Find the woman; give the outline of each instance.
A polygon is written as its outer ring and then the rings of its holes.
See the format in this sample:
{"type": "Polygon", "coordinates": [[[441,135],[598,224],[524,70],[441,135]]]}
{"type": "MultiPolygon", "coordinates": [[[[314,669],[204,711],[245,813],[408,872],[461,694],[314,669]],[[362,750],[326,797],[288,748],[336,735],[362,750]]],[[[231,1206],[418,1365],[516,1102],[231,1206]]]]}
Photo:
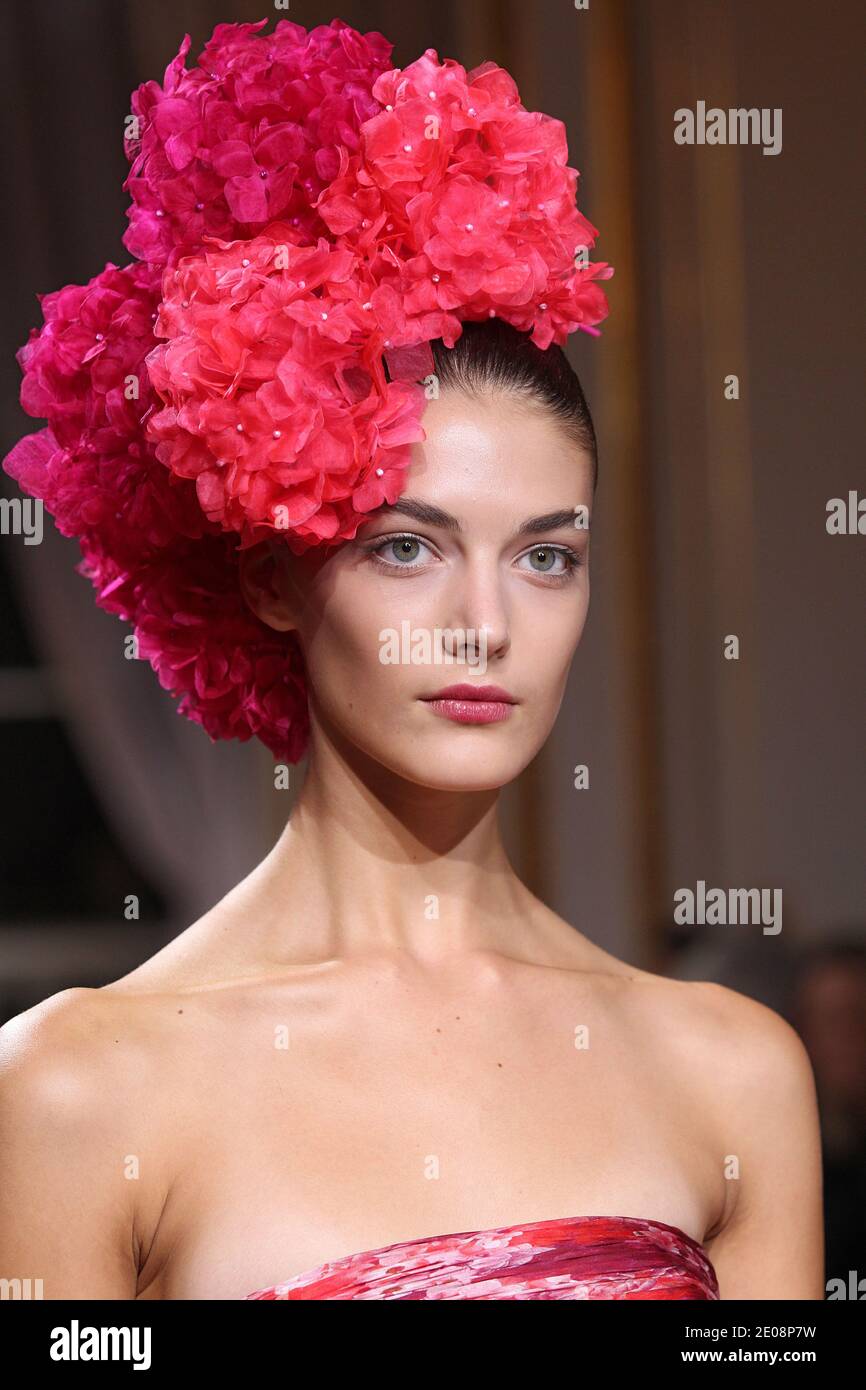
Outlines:
{"type": "MultiPolygon", "coordinates": [[[[10,1022],[0,1033],[0,1276],[42,1275],[45,1297],[133,1299],[355,1298],[822,1298],[819,1140],[811,1066],[796,1033],[773,1011],[715,984],[670,982],[617,960],[544,906],[515,876],[498,835],[497,796],[539,752],[555,720],[589,605],[589,526],[596,476],[595,434],[581,389],[557,342],[541,343],[502,309],[432,340],[422,434],[411,438],[399,488],[361,509],[337,544],[288,546],[237,518],[250,493],[232,482],[215,504],[208,473],[208,520],[232,518],[249,543],[238,554],[238,591],[270,644],[293,642],[303,671],[310,759],[305,784],[279,842],[249,877],[153,958],[105,989],[68,989],[10,1022]]],[[[156,328],[179,350],[157,348],[148,365],[165,410],[150,425],[169,466],[187,465],[194,432],[181,375],[202,367],[192,345],[250,310],[251,299],[220,307],[217,286],[261,264],[243,248],[216,251],[194,281],[179,271],[156,328]]],[[[247,403],[280,373],[255,372],[247,403]]],[[[241,435],[257,421],[231,397],[241,435]]]]}

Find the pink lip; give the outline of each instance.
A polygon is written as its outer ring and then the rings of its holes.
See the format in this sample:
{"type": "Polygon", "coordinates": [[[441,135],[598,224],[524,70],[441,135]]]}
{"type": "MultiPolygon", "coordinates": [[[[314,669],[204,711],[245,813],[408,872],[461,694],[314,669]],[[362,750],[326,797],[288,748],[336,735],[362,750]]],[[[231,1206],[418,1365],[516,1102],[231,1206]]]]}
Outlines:
{"type": "Polygon", "coordinates": [[[497,686],[483,686],[460,684],[447,687],[434,696],[423,700],[433,712],[452,721],[467,724],[483,724],[499,722],[510,717],[513,706],[516,702],[510,693],[497,686]]]}
{"type": "Polygon", "coordinates": [[[449,686],[440,690],[433,697],[423,697],[432,700],[491,701],[512,704],[517,702],[509,692],[498,686],[461,683],[449,686]]]}

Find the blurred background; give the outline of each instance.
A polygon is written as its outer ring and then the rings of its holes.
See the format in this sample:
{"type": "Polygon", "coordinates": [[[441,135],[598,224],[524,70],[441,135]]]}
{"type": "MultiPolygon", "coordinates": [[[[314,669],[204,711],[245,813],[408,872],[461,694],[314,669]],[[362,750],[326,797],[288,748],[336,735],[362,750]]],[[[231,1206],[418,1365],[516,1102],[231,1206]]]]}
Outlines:
{"type": "MultiPolygon", "coordinates": [[[[594,256],[616,266],[602,338],[578,334],[568,347],[593,411],[600,445],[590,617],[554,737],[503,801],[504,826],[517,869],[552,908],[605,948],[646,970],[726,984],[775,1008],[799,1029],[815,1066],[824,1132],[828,1278],[866,1271],[866,936],[863,912],[863,537],[826,533],[828,499],[863,493],[862,320],[862,96],[863,8],[854,0],[640,0],[434,0],[269,4],[262,0],[65,0],[60,5],[5,4],[0,15],[0,59],[6,127],[0,150],[4,194],[0,452],[38,425],[20,411],[15,351],[41,319],[36,295],[91,278],[109,260],[126,264],[123,125],[133,87],[162,73],[188,31],[196,54],[217,22],[287,17],[309,28],[335,18],[388,35],[399,67],[431,47],[468,67],[491,58],[515,75],[523,102],[567,123],[571,164],[580,170],[579,207],[602,232],[594,256]],[[673,895],[702,881],[709,887],[782,890],[783,930],[767,935],[759,925],[677,926],[673,895]],[[706,106],[782,109],[782,152],[766,156],[759,145],[677,145],[674,111],[706,106]],[[739,637],[739,660],[724,659],[725,637],[739,637]],[[728,375],[739,377],[739,400],[724,397],[728,375]],[[589,787],[575,789],[576,767],[589,768],[589,787]]],[[[95,607],[88,582],[74,574],[78,546],[55,533],[46,512],[42,545],[0,535],[0,1021],[69,985],[100,985],[125,973],[211,906],[267,853],[287,817],[304,768],[293,769],[289,791],[274,791],[270,755],[257,745],[217,744],[178,715],[147,663],[124,660],[121,624],[95,607]],[[124,915],[129,894],[140,902],[137,919],[124,915]]]]}

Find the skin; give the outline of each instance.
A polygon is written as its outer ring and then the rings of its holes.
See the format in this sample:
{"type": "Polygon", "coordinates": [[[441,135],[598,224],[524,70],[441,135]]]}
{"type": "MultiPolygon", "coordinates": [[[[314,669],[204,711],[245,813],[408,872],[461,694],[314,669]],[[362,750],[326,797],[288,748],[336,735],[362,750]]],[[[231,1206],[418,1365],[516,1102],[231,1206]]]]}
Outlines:
{"type": "Polygon", "coordinates": [[[541,749],[556,717],[589,604],[589,534],[569,524],[531,537],[517,532],[527,518],[592,503],[591,462],[547,415],[503,395],[472,399],[450,390],[429,404],[403,495],[445,510],[460,522],[459,533],[393,511],[366,520],[357,540],[323,558],[261,547],[244,558],[246,599],[275,629],[299,631],[310,676],[312,731],[310,770],[291,819],[270,855],[217,905],[142,966],[103,989],[65,989],[0,1029],[0,1277],[42,1277],[45,1298],[240,1298],[334,1258],[418,1237],[580,1215],[638,1216],[666,1222],[705,1242],[725,1300],[824,1297],[819,1134],[812,1067],[797,1033],[774,1011],[717,984],[672,982],[615,959],[544,906],[512,872],[497,827],[497,795],[541,749]],[[486,682],[505,686],[519,701],[506,722],[470,727],[439,718],[421,699],[471,675],[467,667],[382,664],[378,633],[406,618],[417,627],[488,629],[486,682]],[[549,551],[570,546],[582,562],[564,582],[551,580],[549,551]],[[393,537],[408,530],[424,543],[395,554],[393,537]],[[580,1027],[589,1028],[589,1048],[574,1044],[580,1027]],[[377,565],[363,543],[381,539],[377,565]]]}

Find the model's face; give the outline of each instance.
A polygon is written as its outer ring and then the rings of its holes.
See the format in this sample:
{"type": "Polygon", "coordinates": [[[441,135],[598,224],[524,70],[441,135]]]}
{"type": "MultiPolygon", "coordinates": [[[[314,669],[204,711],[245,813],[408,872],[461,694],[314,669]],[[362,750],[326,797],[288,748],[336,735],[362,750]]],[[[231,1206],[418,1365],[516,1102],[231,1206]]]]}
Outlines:
{"type": "Polygon", "coordinates": [[[412,783],[443,789],[483,790],[503,786],[515,778],[541,748],[558,713],[571,661],[584,627],[589,599],[589,532],[585,519],[592,505],[592,469],[590,457],[571,442],[547,413],[521,408],[502,394],[475,401],[454,390],[429,403],[422,418],[427,440],[415,446],[400,500],[365,520],[356,539],[331,552],[324,564],[312,552],[301,558],[281,549],[272,582],[275,599],[255,607],[274,626],[297,627],[308,671],[312,723],[412,783]],[[431,703],[438,691],[456,685],[501,688],[513,703],[491,700],[431,703]]]}

